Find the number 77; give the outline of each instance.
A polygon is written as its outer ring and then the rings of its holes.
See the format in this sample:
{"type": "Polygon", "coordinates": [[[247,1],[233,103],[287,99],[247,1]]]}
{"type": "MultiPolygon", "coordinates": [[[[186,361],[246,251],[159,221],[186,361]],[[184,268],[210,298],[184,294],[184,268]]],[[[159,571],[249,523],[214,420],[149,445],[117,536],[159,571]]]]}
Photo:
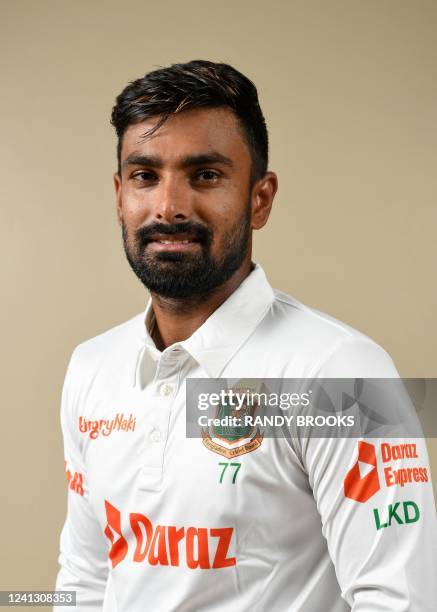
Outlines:
{"type": "Polygon", "coordinates": [[[233,475],[232,480],[232,484],[235,484],[237,475],[241,467],[241,463],[231,463],[219,462],[219,466],[223,466],[219,481],[221,485],[222,484],[224,475],[227,468],[229,466],[236,468],[233,475]]]}

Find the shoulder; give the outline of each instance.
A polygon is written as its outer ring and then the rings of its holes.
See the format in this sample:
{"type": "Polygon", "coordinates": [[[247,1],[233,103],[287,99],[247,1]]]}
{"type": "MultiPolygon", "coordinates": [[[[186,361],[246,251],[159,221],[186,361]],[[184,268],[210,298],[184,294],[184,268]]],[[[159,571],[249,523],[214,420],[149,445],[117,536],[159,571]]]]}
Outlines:
{"type": "Polygon", "coordinates": [[[70,360],[68,368],[68,372],[71,378],[78,375],[85,375],[89,376],[98,371],[103,365],[110,366],[112,363],[116,368],[119,361],[125,360],[128,356],[130,352],[135,352],[138,348],[138,343],[141,337],[141,331],[143,326],[144,312],[136,315],[130,319],[78,344],[73,351],[70,360]]]}
{"type": "Polygon", "coordinates": [[[299,359],[307,364],[306,372],[308,376],[342,377],[357,376],[379,377],[392,376],[397,374],[393,361],[387,352],[374,340],[362,332],[328,314],[308,306],[279,290],[274,290],[274,300],[269,314],[278,344],[282,345],[284,350],[299,354],[299,359]]]}

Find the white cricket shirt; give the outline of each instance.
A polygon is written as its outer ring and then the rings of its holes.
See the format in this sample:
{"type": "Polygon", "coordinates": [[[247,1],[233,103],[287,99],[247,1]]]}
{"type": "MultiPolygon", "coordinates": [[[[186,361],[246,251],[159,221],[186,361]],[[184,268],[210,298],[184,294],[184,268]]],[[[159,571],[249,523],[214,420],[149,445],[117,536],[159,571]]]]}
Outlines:
{"type": "Polygon", "coordinates": [[[365,335],[272,289],[259,265],[190,338],[158,352],[148,331],[154,320],[150,302],[140,315],[78,346],[73,353],[64,384],[61,413],[68,487],[68,512],[60,539],[59,572],[55,588],[77,590],[77,610],[113,612],[256,612],[337,612],[351,609],[355,612],[424,612],[437,609],[436,516],[425,441],[333,439],[256,439],[242,454],[219,453],[210,440],[185,438],[185,385],[187,377],[237,378],[398,377],[396,370],[387,353],[365,335]]]}

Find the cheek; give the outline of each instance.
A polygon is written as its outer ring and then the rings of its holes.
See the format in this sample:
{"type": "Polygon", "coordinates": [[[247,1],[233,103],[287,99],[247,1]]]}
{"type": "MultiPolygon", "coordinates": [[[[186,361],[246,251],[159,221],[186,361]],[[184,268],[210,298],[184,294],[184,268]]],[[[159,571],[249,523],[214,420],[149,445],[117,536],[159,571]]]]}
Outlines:
{"type": "Polygon", "coordinates": [[[212,193],[200,203],[199,214],[203,219],[214,231],[218,230],[220,232],[224,229],[232,228],[239,219],[242,219],[247,208],[249,196],[248,192],[235,187],[230,189],[217,191],[216,193],[212,193]]]}
{"type": "Polygon", "coordinates": [[[121,215],[126,225],[135,226],[143,222],[144,216],[147,209],[147,206],[143,198],[139,198],[137,194],[133,191],[126,190],[125,192],[122,192],[121,201],[121,215]]]}
{"type": "Polygon", "coordinates": [[[214,222],[208,223],[209,226],[213,233],[213,239],[211,249],[214,255],[222,254],[224,249],[228,248],[230,242],[234,242],[239,234],[246,220],[245,215],[245,210],[240,209],[237,211],[234,209],[229,209],[228,214],[224,214],[219,217],[215,217],[214,222]]]}

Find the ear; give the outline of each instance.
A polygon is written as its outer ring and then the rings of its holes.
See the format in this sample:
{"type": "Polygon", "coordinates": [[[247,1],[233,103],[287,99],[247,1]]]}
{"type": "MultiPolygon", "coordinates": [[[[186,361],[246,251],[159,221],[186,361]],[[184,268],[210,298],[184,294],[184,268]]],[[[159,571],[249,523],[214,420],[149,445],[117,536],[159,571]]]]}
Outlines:
{"type": "Polygon", "coordinates": [[[122,222],[122,206],[121,183],[121,178],[117,171],[113,176],[114,186],[116,198],[116,209],[117,219],[120,226],[122,222]]]}
{"type": "Polygon", "coordinates": [[[266,223],[269,217],[274,197],[278,187],[278,182],[277,175],[273,172],[268,171],[263,178],[256,182],[252,191],[252,213],[251,228],[256,230],[262,228],[266,223]]]}

